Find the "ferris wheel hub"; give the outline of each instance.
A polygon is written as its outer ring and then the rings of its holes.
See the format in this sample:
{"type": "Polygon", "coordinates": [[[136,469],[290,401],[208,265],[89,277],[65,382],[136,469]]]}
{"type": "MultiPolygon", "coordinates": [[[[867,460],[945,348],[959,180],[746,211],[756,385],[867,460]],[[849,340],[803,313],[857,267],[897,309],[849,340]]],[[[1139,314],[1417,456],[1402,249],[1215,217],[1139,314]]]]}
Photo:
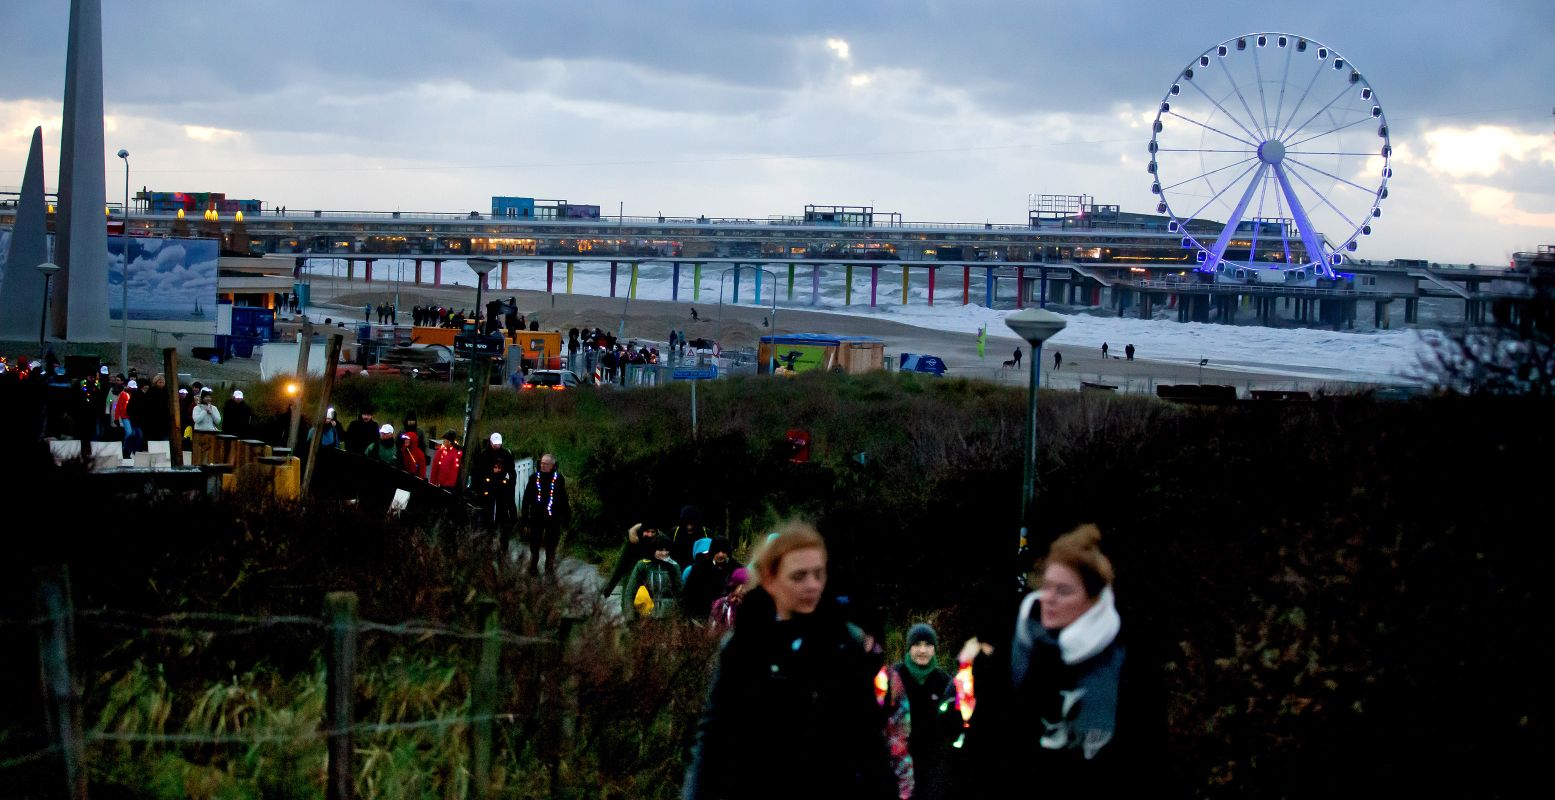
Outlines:
{"type": "Polygon", "coordinates": [[[1264,142],[1258,146],[1258,157],[1262,163],[1270,165],[1278,164],[1284,159],[1286,150],[1284,144],[1277,140],[1271,139],[1264,142]]]}

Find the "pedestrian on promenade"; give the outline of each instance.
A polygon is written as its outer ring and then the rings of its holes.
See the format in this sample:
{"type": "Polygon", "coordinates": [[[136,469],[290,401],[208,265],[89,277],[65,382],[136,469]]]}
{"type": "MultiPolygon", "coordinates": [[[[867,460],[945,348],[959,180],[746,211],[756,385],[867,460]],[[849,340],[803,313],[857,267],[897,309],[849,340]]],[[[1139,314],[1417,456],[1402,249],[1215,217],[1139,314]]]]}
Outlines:
{"type": "Polygon", "coordinates": [[[1104,341],[1101,347],[1102,356],[1104,360],[1108,357],[1109,348],[1108,343],[1104,341]]]}
{"type": "Polygon", "coordinates": [[[539,562],[542,548],[546,558],[546,572],[553,575],[556,571],[555,558],[563,527],[570,522],[571,514],[564,477],[559,473],[555,456],[549,452],[541,456],[538,470],[524,490],[521,518],[528,531],[531,557],[529,571],[531,575],[539,574],[539,562]]]}
{"type": "Polygon", "coordinates": [[[1055,350],[1053,354],[1053,369],[1057,370],[1061,368],[1062,360],[1062,355],[1060,351],[1055,350]]]}
{"type": "Polygon", "coordinates": [[[1134,360],[1135,352],[1136,352],[1135,347],[1132,343],[1126,345],[1125,351],[1126,359],[1130,361],[1134,360]]]}
{"type": "Polygon", "coordinates": [[[490,533],[496,534],[499,559],[506,563],[508,543],[518,519],[515,497],[516,466],[513,454],[503,447],[503,436],[495,431],[488,439],[488,446],[473,454],[470,474],[472,485],[478,494],[483,527],[490,533]]]}
{"type": "Polygon", "coordinates": [[[1019,369],[1023,355],[1022,348],[1017,346],[1014,351],[1012,360],[1014,368],[1019,369]]]}
{"type": "Polygon", "coordinates": [[[827,555],[824,541],[812,526],[795,521],[764,543],[753,557],[751,570],[758,585],[748,592],[718,658],[718,666],[696,734],[696,740],[682,795],[687,800],[791,798],[797,794],[882,800],[898,798],[898,786],[889,761],[882,717],[873,686],[880,662],[867,645],[864,632],[846,621],[836,603],[825,597],[827,555]]]}

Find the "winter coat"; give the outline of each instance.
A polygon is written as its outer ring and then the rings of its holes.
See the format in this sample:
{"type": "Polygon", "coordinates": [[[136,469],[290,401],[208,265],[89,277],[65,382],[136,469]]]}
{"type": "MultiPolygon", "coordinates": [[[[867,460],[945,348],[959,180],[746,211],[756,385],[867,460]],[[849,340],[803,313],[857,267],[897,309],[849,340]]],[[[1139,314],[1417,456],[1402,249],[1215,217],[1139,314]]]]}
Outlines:
{"type": "Polygon", "coordinates": [[[426,455],[420,444],[419,432],[413,431],[407,431],[400,436],[401,456],[401,467],[408,473],[423,480],[426,476],[426,455]]]}
{"type": "Polygon", "coordinates": [[[933,800],[949,797],[950,761],[954,754],[953,745],[961,733],[962,721],[951,676],[936,667],[919,683],[905,664],[897,664],[893,668],[902,680],[908,700],[912,724],[908,745],[913,761],[915,781],[913,800],[933,800]]]}
{"type": "Polygon", "coordinates": [[[714,562],[710,555],[702,555],[697,557],[691,568],[685,582],[683,597],[684,611],[688,617],[694,620],[707,619],[711,612],[713,603],[727,593],[729,577],[741,564],[731,557],[721,564],[714,562]]]}
{"type": "Polygon", "coordinates": [[[494,448],[487,446],[479,449],[473,457],[470,473],[472,485],[480,498],[482,511],[482,519],[489,524],[514,524],[518,519],[515,495],[516,466],[512,453],[504,448],[494,448]]]}
{"type": "Polygon", "coordinates": [[[230,398],[224,405],[223,411],[224,425],[225,432],[241,439],[249,438],[252,434],[251,430],[253,414],[252,409],[246,402],[230,398]]]}
{"type": "Polygon", "coordinates": [[[874,696],[873,682],[880,660],[865,648],[863,633],[845,621],[835,603],[825,600],[815,613],[777,621],[772,598],[759,587],[748,592],[731,634],[725,639],[697,733],[695,745],[682,796],[686,800],[742,799],[761,800],[806,796],[877,800],[897,797],[897,783],[890,766],[881,710],[874,696]]]}
{"type": "Polygon", "coordinates": [[[351,423],[347,429],[344,437],[345,449],[354,454],[363,454],[377,441],[380,425],[374,421],[359,419],[351,423]]]}
{"type": "Polygon", "coordinates": [[[212,403],[199,403],[191,410],[192,426],[195,431],[216,432],[221,431],[222,419],[220,410],[212,403]]]}
{"type": "Polygon", "coordinates": [[[387,440],[380,438],[367,448],[365,454],[369,460],[380,463],[396,469],[400,469],[400,459],[398,443],[396,439],[391,438],[387,440]]]}
{"type": "Polygon", "coordinates": [[[564,477],[557,470],[549,473],[536,472],[526,484],[523,495],[522,520],[524,524],[535,530],[559,530],[570,522],[571,515],[564,477]]]}
{"type": "Polygon", "coordinates": [[[435,486],[446,488],[453,488],[457,487],[457,481],[462,452],[459,447],[443,442],[436,450],[432,464],[430,482],[435,486]]]}
{"type": "Polygon", "coordinates": [[[637,614],[634,604],[639,587],[645,587],[654,604],[652,616],[657,619],[667,618],[675,612],[681,590],[680,566],[672,561],[662,561],[652,557],[638,561],[623,587],[622,598],[623,615],[628,619],[636,618],[637,614]]]}

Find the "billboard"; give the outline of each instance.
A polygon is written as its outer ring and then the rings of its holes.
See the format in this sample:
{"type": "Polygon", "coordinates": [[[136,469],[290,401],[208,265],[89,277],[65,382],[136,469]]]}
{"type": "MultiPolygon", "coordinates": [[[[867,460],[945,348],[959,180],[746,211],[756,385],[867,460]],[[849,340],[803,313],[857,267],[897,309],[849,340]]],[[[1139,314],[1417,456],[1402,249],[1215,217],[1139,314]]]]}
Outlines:
{"type": "MultiPolygon", "coordinates": [[[[218,241],[213,239],[148,238],[131,236],[128,240],[130,250],[128,296],[130,321],[160,321],[206,324],[215,332],[217,285],[218,241]]],[[[109,315],[112,320],[121,320],[124,273],[124,237],[110,237],[108,243],[109,263],[109,315]]]]}

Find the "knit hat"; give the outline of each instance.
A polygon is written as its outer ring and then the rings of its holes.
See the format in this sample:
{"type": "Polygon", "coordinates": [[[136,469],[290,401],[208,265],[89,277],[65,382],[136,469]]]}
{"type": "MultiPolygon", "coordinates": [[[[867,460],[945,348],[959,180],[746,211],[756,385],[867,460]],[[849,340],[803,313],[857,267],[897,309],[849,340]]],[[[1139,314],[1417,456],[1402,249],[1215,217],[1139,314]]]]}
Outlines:
{"type": "Polygon", "coordinates": [[[749,579],[749,570],[743,566],[737,568],[732,571],[727,581],[727,585],[730,589],[747,583],[749,579]]]}
{"type": "Polygon", "coordinates": [[[910,628],[906,638],[906,646],[909,648],[920,642],[926,642],[933,646],[937,647],[938,643],[937,634],[931,626],[925,623],[917,623],[910,628]]]}

